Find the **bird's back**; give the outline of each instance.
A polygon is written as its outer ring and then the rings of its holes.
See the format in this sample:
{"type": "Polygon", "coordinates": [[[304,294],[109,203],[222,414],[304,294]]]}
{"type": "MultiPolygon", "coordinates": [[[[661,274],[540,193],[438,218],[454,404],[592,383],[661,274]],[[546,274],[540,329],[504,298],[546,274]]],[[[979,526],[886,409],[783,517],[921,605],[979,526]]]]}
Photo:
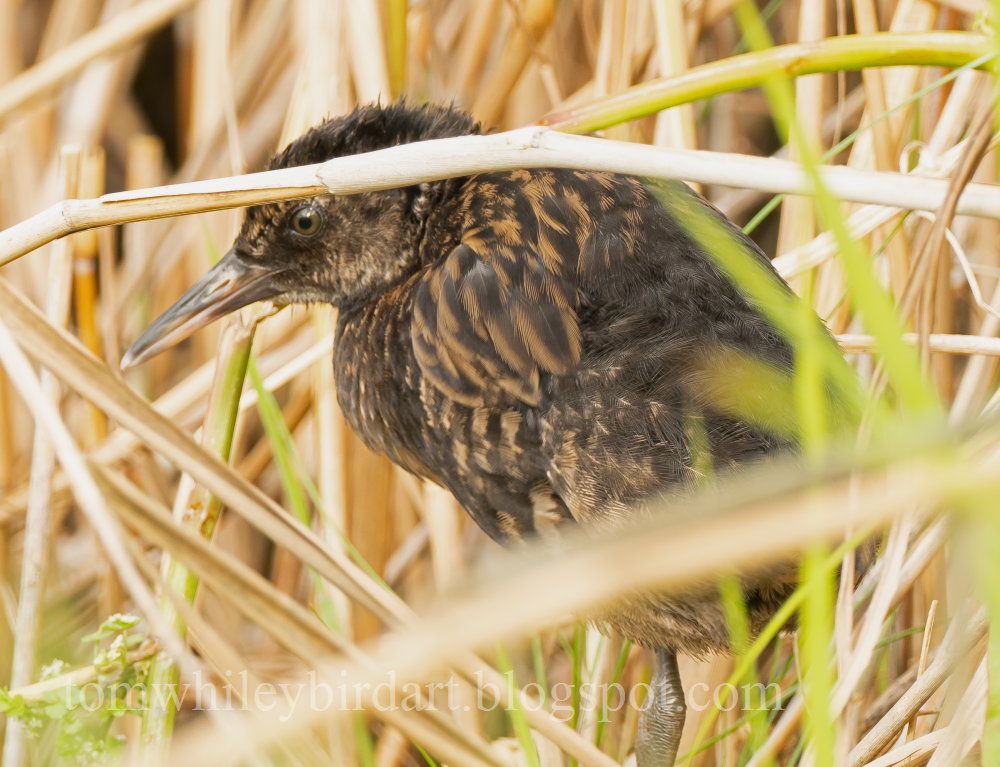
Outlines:
{"type": "MultiPolygon", "coordinates": [[[[449,486],[485,530],[497,539],[522,537],[560,522],[614,520],[653,494],[685,485],[707,471],[756,459],[789,443],[713,406],[710,381],[752,359],[784,372],[791,366],[789,348],[695,244],[666,207],[677,194],[692,199],[687,187],[610,174],[545,169],[480,175],[467,180],[435,208],[423,240],[422,269],[375,300],[343,315],[338,343],[338,374],[345,411],[368,442],[405,466],[449,486]]],[[[738,235],[751,257],[767,261],[753,243],[738,235]]]]}
{"type": "MultiPolygon", "coordinates": [[[[347,417],[369,445],[414,472],[447,486],[488,535],[502,542],[550,534],[569,524],[616,525],[664,493],[687,491],[705,477],[794,447],[790,436],[732,412],[726,395],[735,389],[750,398],[776,397],[767,382],[786,380],[792,365],[790,348],[695,243],[670,211],[675,202],[704,204],[684,185],[562,169],[487,174],[468,179],[435,209],[423,241],[422,268],[375,300],[342,314],[337,341],[338,390],[347,417]]],[[[713,586],[677,599],[647,594],[623,601],[608,617],[625,635],[652,646],[670,646],[698,653],[725,647],[729,637],[713,586]]],[[[781,568],[745,584],[751,624],[762,625],[792,589],[794,572],[781,568]]],[[[706,207],[752,258],[770,266],[758,248],[712,208],[706,207]]]]}

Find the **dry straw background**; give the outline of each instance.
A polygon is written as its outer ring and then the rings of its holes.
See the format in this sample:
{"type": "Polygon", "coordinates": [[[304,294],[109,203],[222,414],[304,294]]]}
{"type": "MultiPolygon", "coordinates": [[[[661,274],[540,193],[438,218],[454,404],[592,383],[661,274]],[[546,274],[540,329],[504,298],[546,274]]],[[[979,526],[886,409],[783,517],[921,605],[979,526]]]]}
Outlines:
{"type": "MultiPolygon", "coordinates": [[[[616,683],[626,692],[649,677],[647,654],[574,618],[633,588],[672,585],[805,548],[828,576],[866,530],[885,530],[878,563],[856,588],[803,596],[805,640],[787,631],[737,658],[681,659],[688,690],[764,680],[781,689],[780,707],[757,713],[727,704],[691,707],[681,749],[694,765],[951,765],[988,762],[997,752],[987,624],[999,608],[999,430],[988,414],[1000,357],[1000,272],[991,75],[978,69],[991,50],[981,0],[775,0],[758,6],[776,43],[804,43],[846,33],[960,31],[965,38],[915,38],[918,55],[943,66],[877,68],[804,76],[793,82],[800,132],[786,145],[774,128],[775,105],[760,88],[725,87],[722,72],[676,101],[713,96],[625,122],[615,118],[616,95],[660,76],[679,84],[689,69],[749,50],[731,0],[0,0],[0,229],[30,220],[0,241],[0,389],[0,683],[29,702],[70,681],[80,685],[96,677],[84,636],[115,612],[139,612],[156,640],[134,648],[130,661],[147,662],[159,648],[176,654],[182,679],[207,678],[220,690],[242,672],[253,686],[311,678],[339,685],[450,681],[456,693],[430,713],[394,709],[362,696],[368,713],[297,707],[267,711],[198,711],[193,696],[182,697],[176,732],[144,746],[138,717],[123,716],[112,731],[127,738],[121,756],[143,762],[169,742],[175,763],[547,765],[613,766],[631,753],[637,712],[626,706],[607,717],[573,699],[544,703],[503,686],[497,711],[477,711],[476,681],[499,685],[502,672],[533,691],[616,683]],[[947,412],[952,431],[903,419],[879,453],[831,462],[814,483],[779,467],[675,514],[602,542],[587,541],[560,551],[502,553],[471,524],[449,496],[368,453],[346,427],[335,402],[330,356],[332,312],[323,307],[284,309],[253,330],[252,312],[217,325],[123,377],[116,366],[124,348],[228,247],[239,223],[238,197],[212,192],[132,207],[49,208],[64,199],[242,174],[324,117],[404,93],[414,100],[452,100],[500,131],[547,120],[576,131],[600,124],[607,139],[709,153],[663,160],[743,225],[778,191],[804,188],[776,164],[761,167],[723,153],[799,160],[805,141],[826,151],[861,126],[873,125],[827,161],[851,169],[832,183],[853,239],[864,246],[911,332],[905,338],[947,412]],[[202,580],[193,606],[164,596],[164,571],[174,587],[191,585],[169,560],[191,568],[202,580]],[[128,224],[77,233],[16,256],[87,221],[85,209],[128,224]],[[198,532],[199,515],[219,500],[226,507],[210,544],[198,532]],[[265,395],[236,375],[250,342],[265,395]],[[78,670],[40,684],[39,668],[57,656],[78,670]],[[216,438],[228,416],[236,425],[230,453],[216,438]],[[804,667],[816,671],[814,686],[800,684],[804,667]],[[290,440],[267,417],[279,411],[290,440]],[[144,221],[171,212],[216,212],[144,221]]],[[[792,195],[767,216],[754,235],[835,332],[865,385],[905,399],[908,384],[880,366],[871,327],[860,323],[834,240],[809,197],[792,195]]],[[[2,767],[56,762],[52,732],[34,740],[6,719],[2,767]]],[[[828,69],[855,69],[867,53],[849,45],[828,69]]],[[[587,146],[583,162],[623,162],[626,154],[587,146]]],[[[300,194],[322,190],[313,171],[287,182],[300,194]]],[[[337,183],[363,185],[381,166],[373,161],[337,183]]],[[[425,168],[386,162],[390,175],[425,168]]]]}

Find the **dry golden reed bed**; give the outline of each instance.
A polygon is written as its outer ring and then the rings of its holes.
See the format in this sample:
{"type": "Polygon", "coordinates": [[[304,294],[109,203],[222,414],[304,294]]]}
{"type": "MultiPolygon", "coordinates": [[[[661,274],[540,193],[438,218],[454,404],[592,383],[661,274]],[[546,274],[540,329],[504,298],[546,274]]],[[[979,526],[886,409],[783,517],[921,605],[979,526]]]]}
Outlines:
{"type": "MultiPolygon", "coordinates": [[[[247,382],[227,467],[206,457],[226,395],[224,368],[247,340],[249,316],[216,326],[122,378],[116,367],[124,347],[229,245],[240,219],[236,209],[75,233],[0,267],[0,686],[0,706],[36,705],[69,681],[96,703],[123,668],[145,672],[157,648],[182,649],[176,631],[144,643],[145,620],[128,656],[94,671],[92,644],[81,640],[111,616],[161,605],[164,554],[203,578],[192,611],[182,601],[159,627],[187,623],[176,731],[144,723],[161,741],[143,745],[138,715],[81,717],[54,706],[39,738],[0,718],[4,767],[84,760],[90,747],[142,762],[169,740],[176,763],[275,762],[285,764],[613,765],[631,754],[647,654],[572,617],[635,587],[681,584],[724,566],[761,561],[791,549],[811,551],[799,634],[784,631],[751,658],[681,658],[690,709],[681,750],[693,765],[955,765],[1000,759],[987,624],[1000,605],[999,432],[989,413],[1000,355],[1000,268],[997,215],[956,215],[955,202],[965,185],[995,183],[993,77],[986,71],[923,65],[816,74],[793,81],[799,131],[785,144],[781,106],[759,88],[741,89],[609,126],[602,136],[660,146],[799,159],[806,143],[825,152],[861,126],[870,126],[826,161],[869,173],[856,186],[889,178],[887,203],[931,178],[946,179],[947,197],[929,213],[848,202],[837,206],[905,319],[906,347],[927,374],[920,381],[878,361],[873,336],[892,329],[861,321],[858,291],[812,198],[788,197],[753,234],[839,337],[863,383],[900,411],[876,455],[832,460],[809,485],[779,469],[700,503],[706,513],[681,527],[669,520],[544,561],[498,551],[447,496],[367,452],[345,426],[333,395],[329,309],[286,309],[258,326],[252,349],[265,397],[247,382]],[[823,590],[869,524],[881,531],[880,560],[856,589],[823,590]],[[212,494],[227,504],[211,545],[178,519],[213,502],[212,494]],[[927,389],[941,401],[937,421],[907,417],[907,397],[927,389]],[[56,657],[82,671],[38,687],[40,669],[56,657]],[[419,713],[435,684],[437,712],[419,713]],[[123,380],[156,408],[129,398],[123,380]],[[29,315],[17,293],[45,316],[29,315]],[[913,172],[913,181],[876,173],[913,172]]],[[[323,118],[377,99],[450,100],[502,131],[601,103],[632,86],[752,50],[729,0],[0,0],[0,230],[67,198],[238,174],[261,168],[269,154],[323,118]]],[[[774,0],[757,5],[776,44],[807,42],[847,33],[985,31],[987,0],[774,0]]],[[[774,179],[764,176],[700,188],[719,208],[744,225],[768,202],[774,179]]]]}

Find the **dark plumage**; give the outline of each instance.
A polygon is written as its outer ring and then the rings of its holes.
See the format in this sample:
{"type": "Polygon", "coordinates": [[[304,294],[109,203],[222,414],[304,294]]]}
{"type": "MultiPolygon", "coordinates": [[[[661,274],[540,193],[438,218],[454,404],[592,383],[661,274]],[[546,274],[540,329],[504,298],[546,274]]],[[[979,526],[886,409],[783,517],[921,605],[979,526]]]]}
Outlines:
{"type": "MultiPolygon", "coordinates": [[[[213,317],[265,296],[281,302],[328,302],[339,308],[334,366],[339,399],[350,424],[369,446],[412,472],[446,486],[489,536],[504,543],[574,525],[613,526],[663,492],[685,492],[704,474],[729,469],[794,447],[792,436],[771,426],[784,423],[783,402],[775,403],[775,418],[744,419],[718,396],[720,375],[741,376],[748,397],[767,400],[771,392],[753,391],[755,365],[782,380],[791,369],[791,349],[702,251],[670,212],[677,202],[705,204],[684,185],[605,173],[544,169],[490,173],[376,193],[269,204],[249,209],[232,253],[133,346],[134,358],[144,357],[213,317]]],[[[453,108],[370,105],[325,123],[294,142],[271,162],[273,168],[313,163],[408,142],[480,132],[471,118],[453,108]]],[[[672,652],[726,651],[728,634],[713,585],[681,596],[634,597],[613,608],[609,621],[633,640],[664,651],[666,717],[678,718],[672,652]]],[[[743,582],[752,626],[763,626],[793,587],[791,573],[779,568],[743,582]]],[[[672,759],[670,745],[658,751],[659,723],[646,727],[644,764],[672,759]]],[[[763,253],[714,209],[706,207],[754,258],[771,268],[763,253]]]]}

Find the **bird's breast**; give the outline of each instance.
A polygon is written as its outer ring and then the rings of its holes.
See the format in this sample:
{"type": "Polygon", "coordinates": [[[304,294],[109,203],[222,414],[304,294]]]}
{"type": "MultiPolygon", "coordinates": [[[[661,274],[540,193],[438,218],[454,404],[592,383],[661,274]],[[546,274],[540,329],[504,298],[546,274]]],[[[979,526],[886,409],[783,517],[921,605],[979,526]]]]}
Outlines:
{"type": "Polygon", "coordinates": [[[540,530],[560,524],[570,517],[564,506],[548,491],[547,466],[541,445],[541,423],[537,410],[513,398],[474,405],[454,401],[423,374],[414,354],[410,330],[409,285],[403,284],[372,304],[341,314],[336,335],[335,372],[339,400],[347,422],[371,450],[384,455],[411,472],[447,487],[488,535],[502,541],[527,537],[540,530]]]}
{"type": "Polygon", "coordinates": [[[378,300],[340,313],[335,337],[334,368],[338,399],[347,423],[372,451],[385,455],[414,474],[437,480],[436,474],[423,456],[426,433],[419,396],[421,374],[410,347],[408,324],[407,296],[412,290],[412,281],[397,286],[378,300]]]}

